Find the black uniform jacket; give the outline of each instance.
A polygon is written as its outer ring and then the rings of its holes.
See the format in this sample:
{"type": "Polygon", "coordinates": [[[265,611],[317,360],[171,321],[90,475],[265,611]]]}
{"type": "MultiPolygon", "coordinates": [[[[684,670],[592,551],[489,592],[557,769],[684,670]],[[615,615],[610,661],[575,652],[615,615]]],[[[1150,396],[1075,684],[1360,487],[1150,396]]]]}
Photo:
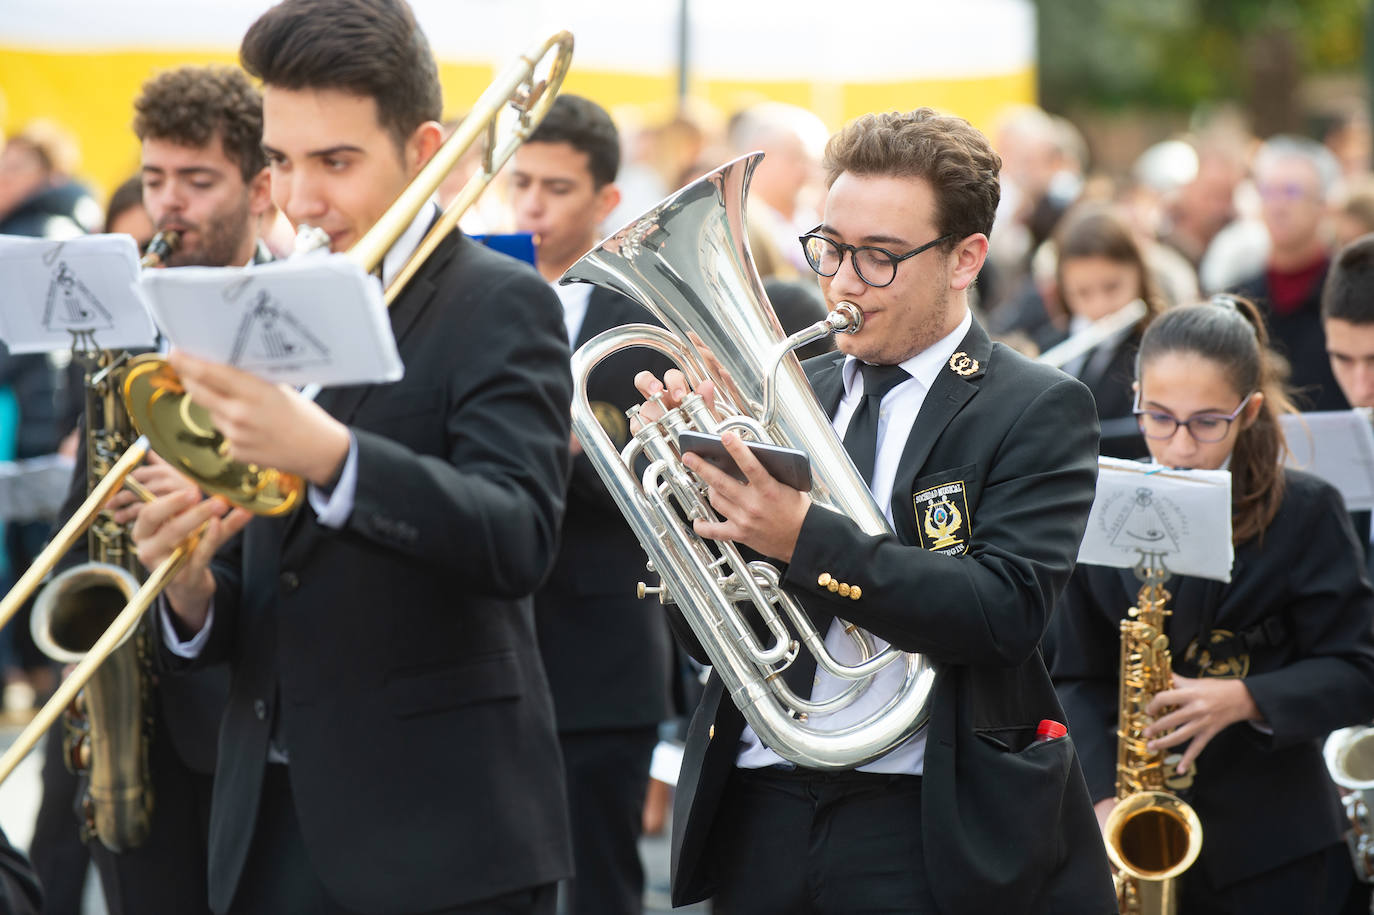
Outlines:
{"type": "MultiPolygon", "coordinates": [[[[1103,368],[1091,372],[1090,376],[1078,375],[1092,394],[1101,426],[1100,453],[1113,457],[1130,458],[1144,457],[1148,451],[1133,412],[1135,397],[1133,386],[1135,378],[1135,360],[1143,332],[1137,324],[1137,329],[1111,345],[1111,356],[1103,368]]],[[[1086,355],[1081,372],[1086,373],[1097,357],[1099,351],[1095,348],[1086,355]]],[[[1051,342],[1056,343],[1068,338],[1068,334],[1061,334],[1051,342]]]]}
{"type": "MultiPolygon", "coordinates": [[[[1034,744],[1038,721],[1064,717],[1038,650],[1053,605],[1072,569],[1095,488],[1098,425],[1092,402],[1081,383],[991,341],[976,322],[929,391],[906,444],[891,497],[896,534],[867,537],[846,517],[813,505],[805,520],[785,580],[815,614],[837,614],[905,650],[924,653],[936,662],[922,794],[925,869],[941,911],[1095,913],[1116,911],[1108,865],[1073,746],[1073,737],[1034,744]],[[916,500],[933,489],[944,489],[966,520],[957,544],[938,554],[916,500]],[[821,573],[862,588],[860,600],[841,598],[818,585],[821,573]]],[[[673,843],[674,904],[697,900],[712,893],[711,830],[726,782],[734,766],[743,720],[713,675],[692,723],[676,800],[673,843]]],[[[832,414],[842,395],[842,356],[836,352],[807,361],[806,371],[822,405],[832,414]]]]}
{"type": "MultiPolygon", "coordinates": [[[[670,716],[670,692],[673,658],[666,621],[656,602],[646,602],[636,597],[636,583],[646,579],[644,551],[586,455],[575,456],[557,559],[549,579],[535,596],[536,621],[542,654],[553,692],[559,729],[568,732],[653,726],[670,716]]],[[[637,371],[650,370],[659,378],[671,364],[665,357],[646,349],[628,349],[607,358],[591,373],[587,383],[588,400],[617,449],[625,447],[630,437],[625,410],[643,401],[632,383],[637,371]]],[[[578,347],[606,329],[630,323],[657,323],[645,308],[619,293],[595,286],[576,343],[578,347]]]]}
{"type": "Polygon", "coordinates": [[[1295,394],[1295,401],[1302,410],[1326,411],[1346,409],[1350,407],[1334,377],[1326,349],[1325,332],[1320,316],[1321,310],[1320,299],[1326,276],[1324,271],[1301,305],[1289,314],[1279,314],[1272,309],[1271,296],[1267,276],[1263,273],[1237,286],[1236,292],[1256,303],[1262,311],[1275,349],[1289,361],[1291,372],[1289,383],[1295,394]]]}
{"type": "Polygon", "coordinates": [[[211,906],[222,911],[235,891],[251,841],[271,734],[287,750],[292,791],[306,850],[324,885],[342,906],[369,914],[428,911],[560,879],[571,872],[565,793],[547,680],[537,651],[531,598],[551,566],[567,482],[570,396],[569,355],[557,298],[531,268],[455,235],[447,238],[389,309],[406,376],[395,384],[326,388],[317,403],[349,426],[358,446],[355,504],[343,530],[323,528],[308,504],[286,518],[256,518],[214,561],[213,623],[200,661],[230,660],[234,681],[220,736],[210,833],[211,906]]]}
{"type": "MultiPolygon", "coordinates": [[[[1321,743],[1330,730],[1374,719],[1374,595],[1362,573],[1363,562],[1339,493],[1323,481],[1302,472],[1287,470],[1282,505],[1261,539],[1237,545],[1231,583],[1175,576],[1166,585],[1172,596],[1166,628],[1176,672],[1189,676],[1242,676],[1263,717],[1264,731],[1247,722],[1234,723],[1213,738],[1197,759],[1194,786],[1181,792],[1202,820],[1203,842],[1199,863],[1214,886],[1227,886],[1341,841],[1345,826],[1338,799],[1321,756],[1321,743]]],[[[1141,586],[1131,570],[1080,566],[1063,595],[1046,643],[1047,658],[1078,745],[1093,801],[1115,796],[1120,639],[1118,626],[1141,586]]]]}

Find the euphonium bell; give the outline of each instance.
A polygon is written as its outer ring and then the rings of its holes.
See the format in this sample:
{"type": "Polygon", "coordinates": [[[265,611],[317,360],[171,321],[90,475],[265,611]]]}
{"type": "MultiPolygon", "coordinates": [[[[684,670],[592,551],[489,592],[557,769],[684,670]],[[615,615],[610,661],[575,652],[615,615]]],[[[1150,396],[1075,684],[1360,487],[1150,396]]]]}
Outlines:
{"type": "Polygon", "coordinates": [[[925,721],[934,670],[923,656],[875,646],[867,632],[850,627],[861,661],[850,666],[833,659],[803,607],[780,586],[780,572],[768,562],[745,560],[732,542],[704,542],[692,531],[691,518],[715,518],[698,480],[681,462],[676,436],[686,429],[714,433],[735,428],[748,438],[801,449],[809,455],[813,477],[812,500],[824,508],[847,515],[868,534],[889,533],[884,514],[852,464],[791,349],[834,332],[855,332],[863,321],[859,310],[844,303],[823,321],[787,339],[768,302],[748,248],[743,214],[749,177],[762,156],[758,153],[732,161],[681,190],[583,256],[560,282],[588,282],[618,291],[645,306],[667,329],[635,324],[607,331],[585,344],[574,356],[573,429],[650,559],[650,568],[661,577],[660,600],[675,602],[712,661],[729,694],[765,745],[796,764],[819,769],[849,769],[881,756],[910,737],[925,721]],[[621,453],[604,433],[586,398],[586,378],[602,358],[636,345],[657,349],[678,364],[694,388],[707,378],[715,383],[718,419],[695,393],[679,408],[641,430],[621,453]],[[901,689],[869,717],[848,726],[828,728],[814,720],[851,704],[880,669],[893,662],[904,666],[901,689]],[[780,675],[805,647],[815,655],[818,667],[850,683],[838,696],[820,703],[792,692],[780,675]],[[758,614],[768,634],[761,640],[746,614],[758,614]],[[634,469],[641,455],[649,461],[642,478],[634,469]]]}

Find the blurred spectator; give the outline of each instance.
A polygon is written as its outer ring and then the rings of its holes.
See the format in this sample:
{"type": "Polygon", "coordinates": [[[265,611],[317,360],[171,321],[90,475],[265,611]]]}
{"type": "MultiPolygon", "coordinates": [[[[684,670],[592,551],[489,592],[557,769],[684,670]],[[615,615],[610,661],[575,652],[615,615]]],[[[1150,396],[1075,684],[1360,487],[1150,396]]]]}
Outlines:
{"type": "Polygon", "coordinates": [[[1043,348],[1082,333],[1137,299],[1145,301],[1147,314],[1136,323],[1101,340],[1096,346],[1060,367],[1085,383],[1093,394],[1102,426],[1101,453],[1117,457],[1141,457],[1147,453],[1134,418],[1134,361],[1140,338],[1152,317],[1161,310],[1162,304],[1140,246],[1125,219],[1107,206],[1091,204],[1069,211],[1054,238],[1057,255],[1057,288],[1069,316],[1068,331],[1058,339],[1041,341],[1043,348]]]}
{"type": "Polygon", "coordinates": [[[1366,176],[1374,165],[1371,161],[1371,130],[1368,116],[1361,101],[1350,101],[1321,118],[1319,134],[1323,143],[1339,164],[1344,176],[1351,179],[1366,176]]]}
{"type": "Polygon", "coordinates": [[[1237,285],[1235,291],[1261,305],[1275,345],[1291,361],[1291,383],[1301,409],[1343,409],[1344,401],[1332,375],[1325,348],[1320,318],[1320,293],[1330,260],[1326,230],[1329,203],[1339,190],[1341,175],[1338,163],[1325,146],[1301,137],[1279,136],[1266,141],[1258,152],[1253,171],[1262,202],[1261,213],[1271,244],[1264,271],[1237,285]]]}
{"type": "Polygon", "coordinates": [[[1332,217],[1332,232],[1336,247],[1341,248],[1361,237],[1374,231],[1374,176],[1367,174],[1350,181],[1343,196],[1332,217]]]}
{"type": "Polygon", "coordinates": [[[101,210],[85,189],[71,178],[80,161],[75,139],[51,121],[36,120],[8,139],[0,156],[0,234],[50,238],[69,238],[100,229],[101,210]]]}
{"type": "Polygon", "coordinates": [[[1045,241],[1051,237],[1063,213],[1083,195],[1089,148],[1080,131],[1069,121],[1032,106],[1020,106],[1003,115],[998,127],[996,147],[1003,160],[1001,176],[1001,197],[992,234],[988,261],[978,280],[979,305],[992,310],[1012,299],[1034,301],[1034,294],[1025,284],[1030,262],[1045,241]]]}
{"type": "MultiPolygon", "coordinates": [[[[713,134],[710,128],[714,113],[699,103],[689,103],[686,110],[680,111],[663,121],[623,130],[623,163],[618,183],[622,191],[622,201],[606,220],[607,226],[618,227],[638,218],[664,198],[698,176],[722,163],[725,157],[701,167],[703,152],[711,143],[713,134]]],[[[617,122],[629,120],[618,115],[617,122]]]]}
{"type": "Polygon", "coordinates": [[[1153,145],[1137,158],[1132,171],[1133,182],[1125,197],[1127,202],[1126,213],[1163,304],[1167,306],[1193,303],[1198,297],[1197,273],[1189,260],[1175,248],[1160,242],[1170,231],[1169,214],[1183,190],[1196,181],[1199,174],[1199,159],[1193,145],[1181,140],[1168,140],[1153,145]]]}
{"type": "MultiPolygon", "coordinates": [[[[796,238],[813,230],[821,220],[814,204],[803,199],[804,189],[819,182],[819,157],[830,134],[822,121],[810,112],[785,103],[765,102],[742,110],[733,117],[726,133],[731,157],[762,150],[764,158],[754,170],[750,186],[747,214],[752,242],[764,235],[791,267],[790,275],[804,275],[810,272],[796,238]]],[[[786,276],[782,270],[772,269],[771,275],[786,276]]]]}
{"type": "MultiPolygon", "coordinates": [[[[492,180],[492,184],[464,213],[458,225],[467,235],[509,231],[515,223],[508,202],[508,172],[503,170],[492,180]]],[[[446,209],[474,174],[480,170],[485,152],[485,132],[470,145],[436,191],[440,206],[446,209]]],[[[462,117],[445,121],[443,125],[443,137],[446,142],[462,123],[462,117]]]]}
{"type": "Polygon", "coordinates": [[[142,177],[136,174],[122,183],[111,196],[107,208],[104,223],[104,232],[128,234],[133,237],[140,251],[146,248],[154,233],[153,223],[142,203],[142,177]]]}

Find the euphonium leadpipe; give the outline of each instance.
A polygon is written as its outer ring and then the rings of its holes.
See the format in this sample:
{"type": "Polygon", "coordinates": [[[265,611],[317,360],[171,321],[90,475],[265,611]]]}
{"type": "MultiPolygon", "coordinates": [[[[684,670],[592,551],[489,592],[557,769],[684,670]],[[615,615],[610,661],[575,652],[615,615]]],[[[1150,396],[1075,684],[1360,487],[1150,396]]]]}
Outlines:
{"type": "Polygon", "coordinates": [[[682,465],[675,437],[686,429],[713,432],[736,428],[748,437],[805,450],[811,459],[813,502],[846,515],[871,535],[890,531],[884,515],[844,451],[791,349],[833,332],[854,332],[863,324],[861,311],[846,302],[814,326],[786,339],[768,303],[750,255],[744,225],[744,204],[749,178],[761,154],[735,160],[681,190],[602,243],[568,270],[561,282],[588,281],[623,293],[648,308],[668,329],[635,324],[604,332],[574,354],[573,430],[661,578],[660,599],[675,601],[724,681],[726,690],[765,745],[796,764],[819,769],[843,769],[865,764],[906,740],[926,720],[933,669],[924,657],[887,648],[876,651],[870,635],[852,626],[849,633],[864,661],[850,666],[833,659],[803,607],[779,585],[779,570],[763,561],[746,562],[731,542],[704,542],[693,533],[690,519],[716,517],[699,490],[700,482],[682,465]],[[694,388],[706,378],[715,382],[717,405],[729,418],[718,420],[693,393],[680,408],[642,429],[621,452],[609,441],[586,400],[586,377],[603,358],[635,345],[657,349],[679,365],[694,388]],[[905,668],[901,689],[870,717],[846,727],[826,729],[810,719],[845,707],[868,686],[871,676],[891,662],[905,668]],[[819,703],[795,694],[779,676],[804,646],[816,656],[817,666],[851,683],[837,698],[819,703]],[[762,644],[745,616],[760,613],[772,642],[762,644]],[[632,469],[641,454],[650,462],[642,478],[632,469]]]}
{"type": "Polygon", "coordinates": [[[1142,730],[1151,722],[1145,710],[1155,695],[1172,687],[1171,655],[1163,628],[1170,594],[1162,587],[1168,575],[1157,555],[1146,553],[1136,574],[1144,581],[1135,606],[1121,623],[1117,787],[1118,802],[1103,825],[1108,857],[1117,870],[1118,901],[1122,915],[1173,915],[1178,905],[1176,878],[1193,864],[1201,850],[1202,835],[1200,822],[1192,807],[1167,789],[1166,754],[1149,750],[1142,730]]]}
{"type": "MultiPolygon", "coordinates": [[[[192,479],[204,490],[260,514],[281,514],[295,507],[306,487],[300,477],[230,460],[222,452],[222,437],[209,425],[207,413],[186,398],[183,387],[165,360],[152,354],[131,359],[122,392],[126,408],[143,434],[91,494],[71,522],[58,533],[36,563],[47,557],[46,568],[30,570],[0,604],[0,627],[18,610],[42,578],[85,530],[86,526],[152,448],[169,464],[192,479]]],[[[385,291],[389,305],[503,165],[545,117],[570,66],[573,36],[564,30],[553,35],[500,74],[476,102],[471,112],[372,228],[348,252],[368,272],[377,267],[470,145],[485,133],[487,141],[482,167],[460,190],[385,291]],[[515,123],[504,135],[498,135],[498,119],[508,104],[515,110],[515,123]],[[552,52],[553,59],[543,80],[534,79],[541,63],[552,52]]],[[[0,759],[0,782],[4,781],[102,663],[137,624],[142,614],[179,570],[195,543],[194,536],[181,546],[152,573],[35,718],[0,759]]]]}

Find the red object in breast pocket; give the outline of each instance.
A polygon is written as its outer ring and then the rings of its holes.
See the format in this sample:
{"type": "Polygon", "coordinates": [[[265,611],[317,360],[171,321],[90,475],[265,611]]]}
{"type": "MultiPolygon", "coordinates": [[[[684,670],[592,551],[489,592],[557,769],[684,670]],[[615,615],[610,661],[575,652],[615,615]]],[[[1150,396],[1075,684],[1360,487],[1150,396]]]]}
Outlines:
{"type": "Polygon", "coordinates": [[[1044,719],[1039,722],[1034,743],[1041,743],[1067,736],[1068,730],[1066,724],[1050,719],[1044,719]]]}

